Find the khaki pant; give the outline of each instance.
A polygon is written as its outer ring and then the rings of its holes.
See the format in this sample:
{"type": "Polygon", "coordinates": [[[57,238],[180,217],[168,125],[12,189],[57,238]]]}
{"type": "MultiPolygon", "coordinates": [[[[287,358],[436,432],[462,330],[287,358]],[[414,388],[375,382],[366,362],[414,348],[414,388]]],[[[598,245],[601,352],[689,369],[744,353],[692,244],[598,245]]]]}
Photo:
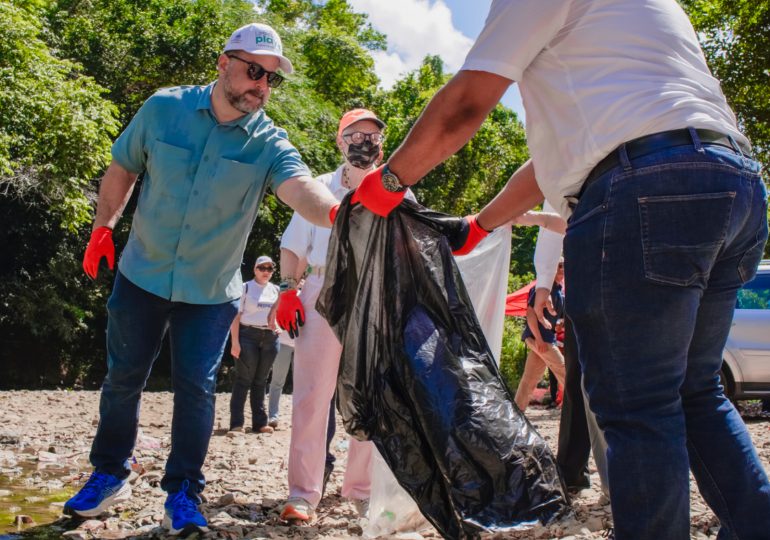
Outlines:
{"type": "Polygon", "coordinates": [[[524,372],[520,381],[515,397],[515,402],[521,411],[525,411],[529,403],[530,397],[537,384],[543,377],[547,368],[550,368],[555,375],[559,384],[563,387],[565,382],[565,371],[564,358],[556,345],[549,345],[548,349],[542,353],[536,351],[534,338],[527,338],[525,342],[529,348],[529,352],[525,362],[524,372]]]}

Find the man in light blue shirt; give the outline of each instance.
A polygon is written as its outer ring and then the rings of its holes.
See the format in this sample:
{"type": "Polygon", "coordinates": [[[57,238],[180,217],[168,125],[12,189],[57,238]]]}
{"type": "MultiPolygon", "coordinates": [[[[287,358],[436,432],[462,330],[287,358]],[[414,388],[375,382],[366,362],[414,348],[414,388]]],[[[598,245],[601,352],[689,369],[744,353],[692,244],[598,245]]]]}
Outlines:
{"type": "Polygon", "coordinates": [[[206,529],[207,523],[197,507],[206,481],[201,471],[213,426],[216,373],[242,288],[240,262],[260,203],[268,187],[283,201],[314,224],[330,227],[330,212],[338,202],[324,186],[312,180],[308,169],[282,129],[276,127],[261,109],[284,77],[277,72],[292,73],[292,63],[283,55],[280,36],[268,25],[251,24],[234,31],[217,62],[218,80],[207,86],[185,86],[160,90],[147,100],[112,147],[113,159],[101,183],[94,229],[83,260],[86,273],[95,279],[102,256],[111,269],[115,254],[111,234],[141,173],[143,179],[129,239],[122,255],[108,309],[107,350],[108,373],[101,392],[100,421],[89,458],[96,469],[85,486],[65,504],[65,514],[92,517],[130,496],[128,460],[132,453],[137,432],[140,396],[167,329],[170,339],[173,367],[174,410],[170,453],[161,485],[168,494],[164,524],[173,535],[206,529]]]}

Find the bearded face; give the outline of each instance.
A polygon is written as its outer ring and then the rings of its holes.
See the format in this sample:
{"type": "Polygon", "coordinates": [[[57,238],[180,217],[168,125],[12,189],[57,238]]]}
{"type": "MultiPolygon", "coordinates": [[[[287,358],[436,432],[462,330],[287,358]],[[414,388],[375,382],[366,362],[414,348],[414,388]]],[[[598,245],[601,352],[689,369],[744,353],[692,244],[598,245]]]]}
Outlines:
{"type": "Polygon", "coordinates": [[[260,86],[256,88],[252,85],[241,91],[237,90],[234,80],[234,63],[231,62],[221,76],[219,81],[222,85],[223,93],[230,105],[237,110],[245,114],[250,114],[256,112],[266,104],[269,98],[269,88],[260,86]]]}

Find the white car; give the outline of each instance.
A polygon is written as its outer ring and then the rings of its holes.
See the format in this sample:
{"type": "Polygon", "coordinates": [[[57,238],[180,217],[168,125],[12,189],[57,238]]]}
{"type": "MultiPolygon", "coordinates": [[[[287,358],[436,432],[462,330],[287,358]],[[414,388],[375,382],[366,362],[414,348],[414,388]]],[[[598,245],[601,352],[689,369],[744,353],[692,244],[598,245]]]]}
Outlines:
{"type": "Polygon", "coordinates": [[[760,264],[756,277],[744,285],[739,292],[731,330],[723,354],[724,362],[720,373],[726,396],[733,400],[770,399],[770,260],[763,260],[760,264]]]}

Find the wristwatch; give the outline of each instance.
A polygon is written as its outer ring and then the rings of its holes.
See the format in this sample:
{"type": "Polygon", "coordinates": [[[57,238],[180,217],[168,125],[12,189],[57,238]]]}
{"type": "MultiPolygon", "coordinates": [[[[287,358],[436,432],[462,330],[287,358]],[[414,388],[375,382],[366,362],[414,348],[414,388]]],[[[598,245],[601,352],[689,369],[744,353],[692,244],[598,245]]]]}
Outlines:
{"type": "Polygon", "coordinates": [[[405,191],[407,188],[407,186],[402,185],[399,179],[396,175],[391,172],[387,164],[383,168],[381,177],[383,186],[386,191],[396,193],[405,191]]]}
{"type": "Polygon", "coordinates": [[[296,289],[298,284],[296,278],[287,278],[279,284],[279,288],[280,292],[284,292],[288,290],[296,289]]]}

